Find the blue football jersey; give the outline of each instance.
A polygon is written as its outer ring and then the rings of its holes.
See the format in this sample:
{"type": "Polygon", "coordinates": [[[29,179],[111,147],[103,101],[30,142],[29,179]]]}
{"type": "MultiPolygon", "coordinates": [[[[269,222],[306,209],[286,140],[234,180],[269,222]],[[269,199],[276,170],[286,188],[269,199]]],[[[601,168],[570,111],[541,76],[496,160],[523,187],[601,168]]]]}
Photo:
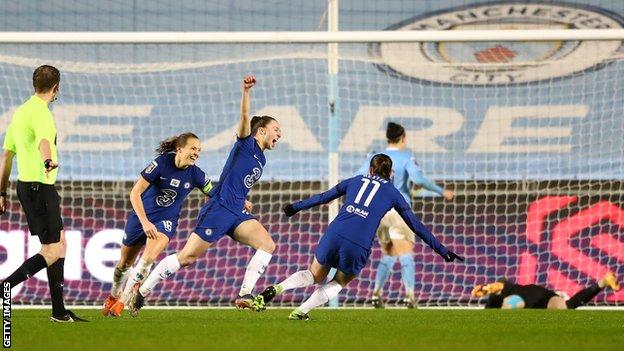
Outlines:
{"type": "Polygon", "coordinates": [[[244,202],[251,188],[261,177],[266,161],[264,154],[258,145],[254,137],[250,136],[243,138],[237,138],[237,139],[229,155],[221,173],[218,184],[210,193],[210,197],[234,213],[238,213],[244,209],[244,202]]]}
{"type": "Polygon", "coordinates": [[[182,204],[187,195],[195,188],[200,188],[205,194],[210,190],[211,184],[209,177],[197,166],[192,165],[184,169],[177,168],[175,165],[175,152],[170,152],[158,156],[141,172],[141,176],[151,184],[143,193],[141,197],[145,211],[149,220],[153,222],[168,219],[178,219],[182,204]]]}
{"type": "MultiPolygon", "coordinates": [[[[394,185],[401,193],[407,202],[411,205],[411,199],[409,189],[409,180],[426,189],[442,195],[443,189],[424,176],[420,167],[416,162],[410,150],[401,150],[394,148],[388,148],[382,152],[389,156],[393,163],[393,174],[392,181],[394,185]]],[[[366,162],[357,172],[358,175],[367,174],[370,165],[370,161],[374,154],[368,157],[366,162]]]]}
{"type": "Polygon", "coordinates": [[[439,254],[444,256],[448,251],[416,217],[402,195],[389,180],[377,176],[365,175],[359,175],[341,182],[336,186],[328,191],[314,196],[310,198],[293,204],[294,209],[298,211],[331,201],[344,195],[344,203],[337,216],[329,225],[327,232],[340,236],[365,248],[371,248],[377,228],[383,216],[392,208],[396,209],[408,226],[424,241],[439,254]]]}

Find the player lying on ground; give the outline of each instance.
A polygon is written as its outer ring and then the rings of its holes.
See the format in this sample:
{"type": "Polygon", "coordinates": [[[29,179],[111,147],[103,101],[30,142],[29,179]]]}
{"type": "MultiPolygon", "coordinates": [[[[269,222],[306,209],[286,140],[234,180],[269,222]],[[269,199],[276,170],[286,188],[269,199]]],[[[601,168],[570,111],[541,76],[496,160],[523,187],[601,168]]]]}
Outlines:
{"type": "Polygon", "coordinates": [[[156,151],[159,155],[142,172],[129,194],[133,209],[128,216],[121,248],[121,256],[114,271],[111,295],[105,300],[102,312],[105,315],[119,316],[129,301],[133,286],[142,282],[149,273],[152,264],[161,252],[165,249],[176,230],[182,204],[189,193],[195,188],[199,188],[204,194],[208,194],[212,187],[210,180],[207,176],[195,163],[199,157],[201,150],[199,138],[194,133],[185,133],[162,141],[156,151]],[[130,274],[130,268],[144,245],[145,247],[142,256],[130,274]],[[129,274],[129,277],[122,294],[122,286],[129,274]]]}
{"type": "Polygon", "coordinates": [[[495,282],[484,285],[476,285],[471,292],[474,297],[481,297],[488,296],[487,308],[518,309],[526,308],[539,309],[574,309],[587,303],[605,288],[607,287],[615,291],[619,291],[619,285],[613,272],[608,272],[603,279],[592,285],[579,291],[566,302],[565,300],[555,292],[544,287],[532,284],[528,285],[521,285],[515,284],[505,279],[501,279],[495,282]]]}
{"type": "Polygon", "coordinates": [[[135,289],[130,304],[130,309],[134,314],[143,306],[145,297],[149,295],[156,284],[178,271],[182,267],[192,264],[210,247],[218,240],[225,235],[231,236],[236,241],[249,246],[257,250],[249,262],[244,277],[240,291],[235,303],[238,308],[252,308],[253,301],[252,290],[258,280],[271,260],[275,244],[268,232],[244,207],[246,197],[251,188],[260,178],[266,162],[264,151],[273,149],[281,137],[280,124],[270,116],[253,117],[250,121],[249,113],[250,105],[250,90],[257,81],[252,75],[243,79],[240,115],[236,141],[229,155],[220,177],[219,182],[210,193],[210,200],[201,208],[195,230],[191,234],[182,250],[163,259],[152,272],[139,289],[135,289]]]}
{"type": "Polygon", "coordinates": [[[309,320],[308,311],[322,305],[337,295],[349,282],[355,278],[364,267],[370,254],[376,230],[381,219],[390,209],[394,208],[411,229],[436,252],[448,262],[464,259],[443,246],[417,218],[404,198],[389,180],[392,173],[392,160],[386,154],[378,154],[371,159],[369,174],[357,176],[343,181],[328,191],[304,200],[286,206],[283,211],[289,217],[304,209],[327,203],[341,196],[346,197],[338,215],[330,224],[326,232],[319,242],[314,259],[309,269],[297,272],[279,284],[267,288],[254,299],[254,309],[260,311],[266,309],[265,304],[284,291],[296,288],[302,288],[323,282],[331,267],[338,269],[333,280],[317,289],[302,305],[290,314],[289,319],[298,320],[309,320]]]}
{"type": "MultiPolygon", "coordinates": [[[[374,289],[371,301],[375,308],[384,308],[382,295],[384,286],[391,274],[393,267],[398,260],[401,267],[401,277],[405,292],[404,304],[409,308],[415,308],[414,286],[415,282],[415,267],[414,256],[415,236],[395,210],[391,210],[382,218],[377,231],[377,235],[383,255],[377,266],[374,289]]],[[[442,188],[424,176],[422,171],[414,159],[411,150],[407,149],[406,133],[404,127],[393,122],[389,122],[386,129],[387,147],[384,152],[393,160],[393,176],[391,180],[410,206],[412,205],[409,186],[410,181],[428,190],[436,193],[450,201],[454,196],[453,192],[442,188]]],[[[358,170],[357,174],[367,174],[370,161],[368,161],[358,170]]]]}

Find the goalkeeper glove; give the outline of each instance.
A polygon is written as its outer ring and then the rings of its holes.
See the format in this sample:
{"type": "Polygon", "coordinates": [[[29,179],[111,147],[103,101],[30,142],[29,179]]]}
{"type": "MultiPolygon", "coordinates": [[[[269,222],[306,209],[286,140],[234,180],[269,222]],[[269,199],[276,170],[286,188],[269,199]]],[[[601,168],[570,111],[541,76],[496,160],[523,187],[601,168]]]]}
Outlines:
{"type": "Polygon", "coordinates": [[[493,294],[497,294],[501,292],[504,288],[504,283],[500,282],[496,282],[485,285],[481,285],[481,284],[475,286],[470,294],[475,297],[482,297],[486,295],[493,294]]]}
{"type": "Polygon", "coordinates": [[[471,294],[473,297],[477,297],[479,298],[484,296],[488,293],[487,289],[484,289],[484,286],[480,284],[478,284],[472,289],[471,294]]]}
{"type": "Polygon", "coordinates": [[[464,262],[464,258],[458,255],[451,251],[448,251],[446,255],[443,256],[444,260],[447,262],[452,262],[456,260],[463,262],[464,262]]]}
{"type": "Polygon", "coordinates": [[[287,204],[283,209],[284,214],[288,217],[290,217],[296,214],[298,211],[294,209],[294,208],[293,204],[287,204]]]}

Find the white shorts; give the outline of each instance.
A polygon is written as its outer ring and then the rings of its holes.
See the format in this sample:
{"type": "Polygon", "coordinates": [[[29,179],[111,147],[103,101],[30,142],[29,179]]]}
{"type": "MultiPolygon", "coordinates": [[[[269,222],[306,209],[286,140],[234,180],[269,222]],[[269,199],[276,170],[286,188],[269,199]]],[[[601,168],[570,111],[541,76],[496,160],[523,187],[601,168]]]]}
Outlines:
{"type": "Polygon", "coordinates": [[[390,209],[382,219],[377,230],[377,237],[382,244],[388,243],[392,240],[406,240],[412,243],[415,243],[415,235],[407,225],[399,214],[395,209],[390,209]]]}

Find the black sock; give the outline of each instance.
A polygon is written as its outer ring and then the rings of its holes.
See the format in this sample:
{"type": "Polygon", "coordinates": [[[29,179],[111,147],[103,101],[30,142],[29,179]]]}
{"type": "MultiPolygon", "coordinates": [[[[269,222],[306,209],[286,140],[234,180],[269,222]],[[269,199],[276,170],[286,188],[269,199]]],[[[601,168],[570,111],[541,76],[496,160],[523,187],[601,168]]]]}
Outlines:
{"type": "Polygon", "coordinates": [[[574,309],[585,304],[595,297],[595,296],[603,290],[596,284],[595,284],[587,288],[583,289],[578,292],[567,301],[566,304],[569,309],[574,309]]]}
{"type": "Polygon", "coordinates": [[[52,303],[52,312],[54,316],[61,316],[65,313],[65,309],[63,296],[64,278],[64,258],[59,258],[54,264],[50,265],[47,269],[47,274],[50,292],[52,303]]]}
{"type": "Polygon", "coordinates": [[[36,254],[28,259],[15,271],[7,278],[6,277],[5,282],[9,282],[11,284],[11,288],[26,280],[47,266],[45,259],[41,254],[36,254]]]}

